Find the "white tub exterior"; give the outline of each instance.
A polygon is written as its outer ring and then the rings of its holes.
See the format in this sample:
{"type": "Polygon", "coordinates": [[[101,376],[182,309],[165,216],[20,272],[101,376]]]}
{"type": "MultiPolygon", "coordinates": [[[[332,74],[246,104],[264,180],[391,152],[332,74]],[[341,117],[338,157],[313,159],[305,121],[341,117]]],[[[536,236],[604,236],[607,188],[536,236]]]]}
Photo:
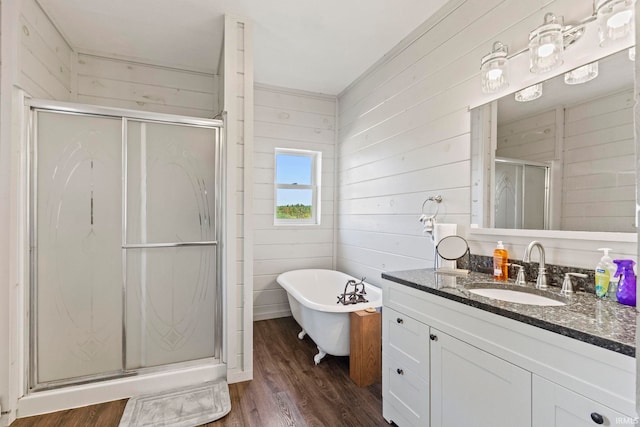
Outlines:
{"type": "Polygon", "coordinates": [[[382,294],[381,289],[365,282],[366,297],[370,302],[347,305],[337,303],[338,295],[343,294],[347,280],[361,280],[338,271],[319,269],[305,269],[286,272],[279,275],[277,281],[287,292],[290,308],[294,318],[303,330],[298,337],[303,338],[305,333],[311,337],[318,347],[319,353],[314,359],[317,365],[325,353],[337,356],[347,356],[350,352],[350,328],[349,313],[371,307],[382,307],[382,294]]]}

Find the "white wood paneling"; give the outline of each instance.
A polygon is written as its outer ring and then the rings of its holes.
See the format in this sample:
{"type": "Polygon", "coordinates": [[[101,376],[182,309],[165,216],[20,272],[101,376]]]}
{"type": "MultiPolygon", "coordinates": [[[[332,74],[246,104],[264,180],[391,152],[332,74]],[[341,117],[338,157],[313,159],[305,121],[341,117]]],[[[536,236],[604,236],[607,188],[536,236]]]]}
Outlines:
{"type": "Polygon", "coordinates": [[[71,99],[71,68],[72,50],[53,24],[39,6],[35,0],[26,0],[21,3],[19,22],[19,64],[20,72],[17,84],[33,97],[65,101],[71,99]]]}
{"type": "Polygon", "coordinates": [[[227,310],[226,314],[227,330],[225,347],[229,371],[228,379],[231,383],[251,379],[253,375],[253,307],[251,303],[253,291],[253,223],[249,220],[253,207],[253,190],[251,184],[253,180],[253,58],[252,25],[243,18],[227,15],[225,18],[223,72],[223,110],[227,112],[226,133],[226,201],[225,217],[227,224],[224,237],[226,244],[225,284],[227,291],[227,307],[236,307],[235,311],[227,310]],[[238,310],[242,313],[241,318],[236,317],[238,310]],[[237,92],[240,87],[242,93],[237,92]]]}
{"type": "MultiPolygon", "coordinates": [[[[418,218],[423,199],[439,194],[443,197],[438,221],[458,224],[458,233],[469,237],[472,253],[490,255],[495,245],[496,235],[467,235],[470,218],[470,121],[468,106],[478,98],[480,81],[478,77],[480,58],[490,51],[493,41],[500,40],[508,44],[512,52],[526,46],[528,32],[539,25],[545,12],[551,11],[568,19],[578,19],[591,13],[591,5],[568,0],[551,0],[540,3],[520,0],[452,2],[423,26],[419,36],[403,43],[370,69],[339,95],[338,138],[338,170],[337,265],[339,270],[358,275],[363,271],[374,274],[382,270],[432,266],[433,246],[423,236],[418,218]]],[[[565,252],[563,239],[547,239],[543,237],[549,262],[591,268],[591,259],[584,256],[594,250],[582,240],[571,241],[566,251],[582,250],[580,257],[565,252]]],[[[537,145],[528,155],[537,160],[554,158],[555,127],[545,125],[554,123],[552,114],[531,127],[532,132],[541,132],[546,143],[537,145]]],[[[620,127],[629,126],[608,116],[605,121],[618,125],[610,130],[619,135],[623,133],[620,127]]],[[[523,249],[523,238],[514,239],[514,251],[520,256],[523,249]]],[[[619,244],[621,252],[629,253],[629,244],[619,244]]],[[[601,131],[596,124],[588,124],[596,132],[601,131]]],[[[587,120],[588,114],[580,112],[581,120],[587,120]]],[[[509,156],[506,148],[502,155],[509,156]]]]}
{"type": "Polygon", "coordinates": [[[193,116],[211,118],[218,114],[220,110],[218,93],[218,75],[164,67],[157,65],[140,63],[79,53],[75,65],[75,74],[78,100],[86,103],[193,116]]]}
{"type": "Polygon", "coordinates": [[[311,268],[333,268],[334,243],[333,224],[335,193],[335,117],[336,101],[334,97],[268,86],[255,85],[255,130],[253,190],[254,194],[253,215],[254,223],[254,319],[259,320],[290,315],[286,293],[275,281],[278,274],[294,269],[311,268]],[[275,148],[290,148],[320,151],[322,155],[321,200],[321,225],[279,226],[274,225],[274,204],[275,148]]]}
{"type": "Polygon", "coordinates": [[[555,156],[556,134],[556,113],[554,109],[548,111],[507,123],[499,123],[497,130],[497,142],[496,157],[502,157],[541,162],[553,160],[555,156]]]}
{"type": "Polygon", "coordinates": [[[563,201],[562,208],[561,228],[571,230],[586,229],[597,231],[635,231],[635,175],[636,171],[633,128],[633,89],[608,95],[566,108],[565,113],[565,140],[563,201]],[[599,138],[606,134],[604,140],[599,138]]]}

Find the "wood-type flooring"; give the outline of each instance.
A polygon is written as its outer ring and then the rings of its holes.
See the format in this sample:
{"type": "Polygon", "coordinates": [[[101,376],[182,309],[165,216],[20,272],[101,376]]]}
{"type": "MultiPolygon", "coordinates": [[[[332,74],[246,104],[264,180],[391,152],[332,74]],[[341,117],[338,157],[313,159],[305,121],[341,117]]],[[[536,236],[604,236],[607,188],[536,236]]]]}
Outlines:
{"type": "MultiPolygon", "coordinates": [[[[230,385],[232,410],[225,418],[204,426],[254,426],[258,427],[283,426],[360,426],[367,427],[388,425],[382,416],[381,383],[362,388],[357,387],[349,377],[349,357],[327,356],[317,367],[313,361],[313,355],[318,351],[310,338],[298,339],[299,326],[291,317],[254,322],[254,380],[230,385]]],[[[116,401],[16,420],[10,427],[117,427],[126,404],[125,399],[116,401]]]]}

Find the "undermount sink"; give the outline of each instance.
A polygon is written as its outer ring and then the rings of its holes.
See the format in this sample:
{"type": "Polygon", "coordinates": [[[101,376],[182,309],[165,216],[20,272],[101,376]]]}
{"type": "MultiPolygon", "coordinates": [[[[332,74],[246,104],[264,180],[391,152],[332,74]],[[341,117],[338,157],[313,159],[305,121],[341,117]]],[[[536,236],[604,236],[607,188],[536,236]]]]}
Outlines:
{"type": "Polygon", "coordinates": [[[517,285],[507,285],[492,283],[481,284],[478,283],[465,286],[470,293],[493,299],[520,304],[542,306],[563,306],[567,304],[562,297],[540,290],[527,288],[517,285]]]}

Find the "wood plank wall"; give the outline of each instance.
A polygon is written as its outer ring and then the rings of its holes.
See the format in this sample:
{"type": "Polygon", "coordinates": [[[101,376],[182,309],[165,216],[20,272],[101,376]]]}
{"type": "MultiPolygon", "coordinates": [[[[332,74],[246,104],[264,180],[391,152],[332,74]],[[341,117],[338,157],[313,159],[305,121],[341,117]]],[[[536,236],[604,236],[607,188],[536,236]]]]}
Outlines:
{"type": "Polygon", "coordinates": [[[333,268],[334,187],[335,137],[335,123],[336,97],[261,85],[255,85],[254,157],[254,207],[253,211],[254,231],[254,290],[253,295],[254,321],[291,315],[286,293],[276,282],[277,275],[290,270],[308,268],[333,268]],[[275,148],[288,148],[320,151],[322,155],[321,198],[321,225],[274,226],[274,184],[275,148]]]}
{"type": "MultiPolygon", "coordinates": [[[[469,238],[472,253],[490,255],[497,240],[504,240],[513,258],[521,257],[531,237],[470,234],[470,121],[469,106],[481,99],[479,69],[481,57],[490,52],[494,40],[506,41],[513,53],[526,46],[529,31],[542,23],[544,14],[549,11],[565,16],[565,20],[576,20],[591,14],[592,3],[567,0],[532,2],[523,0],[452,1],[447,4],[407,39],[388,54],[339,95],[338,150],[338,173],[337,268],[356,276],[365,275],[378,283],[381,271],[432,266],[433,245],[423,236],[418,219],[422,202],[427,196],[442,195],[444,200],[440,207],[438,221],[458,224],[459,233],[469,238]]],[[[572,266],[591,267],[599,260],[592,243],[580,239],[544,238],[548,262],[572,266]]],[[[636,256],[635,243],[617,245],[618,253],[636,256]]]]}
{"type": "Polygon", "coordinates": [[[569,230],[615,231],[634,232],[635,192],[635,173],[633,131],[633,90],[629,89],[566,107],[560,117],[564,116],[564,134],[556,147],[556,109],[499,125],[497,132],[497,156],[542,162],[554,160],[556,150],[563,150],[562,162],[563,176],[561,213],[561,228],[569,230]]]}
{"type": "Polygon", "coordinates": [[[250,302],[252,298],[253,284],[253,223],[251,219],[253,200],[253,155],[253,44],[251,24],[240,18],[231,16],[225,16],[224,71],[224,109],[227,113],[226,150],[227,154],[226,213],[228,224],[226,232],[226,285],[228,290],[227,307],[236,309],[227,310],[227,323],[228,381],[235,382],[251,379],[253,375],[253,306],[250,302]]]}
{"type": "Polygon", "coordinates": [[[212,118],[221,111],[218,102],[218,76],[214,74],[166,67],[147,63],[128,61],[100,56],[78,53],[74,68],[77,88],[76,100],[82,103],[116,107],[207,118],[212,118]]]}
{"type": "Polygon", "coordinates": [[[211,118],[220,112],[218,78],[216,74],[173,68],[141,61],[122,60],[114,57],[74,52],[35,0],[26,0],[21,3],[19,38],[19,78],[18,85],[34,98],[50,99],[166,113],[211,118]]]}
{"type": "Polygon", "coordinates": [[[555,158],[556,136],[556,112],[554,108],[549,111],[545,112],[510,122],[499,124],[497,130],[497,141],[496,156],[510,158],[541,162],[550,161],[555,158]]]}
{"type": "Polygon", "coordinates": [[[568,229],[590,229],[600,231],[618,231],[635,232],[635,198],[636,172],[633,125],[634,90],[631,89],[602,97],[565,109],[564,172],[562,219],[562,227],[568,229]]]}
{"type": "Polygon", "coordinates": [[[35,0],[26,0],[21,3],[19,23],[19,68],[18,85],[34,98],[51,99],[66,101],[71,100],[72,68],[71,64],[73,53],[71,48],[36,2],[35,0]]]}

